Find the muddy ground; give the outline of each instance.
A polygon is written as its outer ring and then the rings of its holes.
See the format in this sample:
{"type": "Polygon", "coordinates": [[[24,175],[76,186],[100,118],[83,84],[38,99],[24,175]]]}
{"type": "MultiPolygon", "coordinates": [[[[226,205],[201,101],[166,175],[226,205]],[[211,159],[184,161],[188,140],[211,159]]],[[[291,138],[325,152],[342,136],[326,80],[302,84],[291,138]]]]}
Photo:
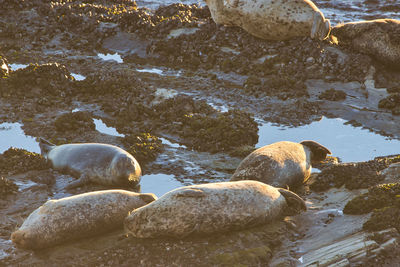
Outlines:
{"type": "MultiPolygon", "coordinates": [[[[99,142],[117,145],[126,149],[137,158],[145,174],[155,173],[172,174],[183,184],[227,181],[241,160],[254,149],[258,139],[257,119],[284,125],[295,126],[307,124],[324,116],[342,118],[355,125],[362,126],[382,135],[400,139],[400,71],[375,58],[338,45],[330,40],[315,41],[305,37],[283,42],[269,42],[252,37],[239,28],[218,26],[212,20],[206,7],[173,4],[153,11],[138,7],[132,1],[23,1],[5,0],[0,2],[0,122],[20,122],[26,135],[45,138],[56,144],[75,142],[99,142]],[[124,136],[112,136],[96,131],[92,118],[100,119],[124,136]],[[122,61],[100,59],[100,54],[120,54],[122,61]],[[24,68],[13,70],[11,64],[29,64],[24,68]],[[83,75],[85,79],[76,79],[71,73],[83,75]]],[[[107,188],[97,185],[88,185],[67,192],[63,187],[75,178],[51,169],[40,155],[23,150],[9,149],[0,156],[0,265],[21,266],[90,265],[109,266],[120,265],[167,266],[208,265],[288,266],[321,264],[391,266],[396,260],[399,225],[395,223],[381,224],[374,223],[381,212],[387,212],[389,217],[399,216],[396,184],[388,186],[391,190],[382,192],[389,200],[372,207],[379,209],[355,212],[343,213],[347,202],[361,194],[375,194],[374,185],[397,182],[398,177],[392,165],[400,160],[395,155],[361,163],[326,163],[319,166],[321,173],[313,175],[305,187],[296,190],[307,202],[309,210],[300,215],[257,228],[207,237],[178,240],[139,240],[125,235],[122,230],[40,251],[26,251],[14,248],[9,237],[31,212],[47,200],[107,188]]]]}

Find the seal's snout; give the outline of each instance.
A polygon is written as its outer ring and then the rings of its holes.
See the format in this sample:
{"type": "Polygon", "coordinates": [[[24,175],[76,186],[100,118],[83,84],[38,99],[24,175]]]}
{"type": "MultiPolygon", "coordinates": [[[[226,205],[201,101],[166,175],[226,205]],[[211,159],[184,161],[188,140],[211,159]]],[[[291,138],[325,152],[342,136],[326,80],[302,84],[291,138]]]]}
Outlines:
{"type": "Polygon", "coordinates": [[[15,244],[16,247],[21,248],[27,248],[29,247],[27,241],[27,233],[23,231],[19,230],[18,230],[13,233],[12,233],[11,237],[11,241],[15,244]]]}

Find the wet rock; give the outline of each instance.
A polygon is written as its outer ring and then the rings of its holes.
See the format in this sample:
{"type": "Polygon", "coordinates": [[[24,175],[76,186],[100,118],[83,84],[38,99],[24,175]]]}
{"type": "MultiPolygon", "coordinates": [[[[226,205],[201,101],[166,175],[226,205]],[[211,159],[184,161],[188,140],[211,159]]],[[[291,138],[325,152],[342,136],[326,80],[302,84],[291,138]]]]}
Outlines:
{"type": "Polygon", "coordinates": [[[1,176],[0,179],[0,198],[3,198],[8,194],[14,193],[18,191],[18,186],[12,181],[6,178],[1,176]]]}
{"type": "Polygon", "coordinates": [[[131,154],[137,159],[141,166],[151,161],[154,161],[162,150],[163,146],[161,140],[156,136],[152,135],[149,133],[142,133],[138,134],[130,134],[125,136],[122,141],[127,151],[131,154]]]}
{"type": "Polygon", "coordinates": [[[374,186],[369,188],[368,192],[357,197],[347,203],[343,211],[344,213],[349,214],[363,214],[368,213],[374,210],[389,206],[393,206],[399,201],[398,196],[400,193],[400,183],[393,183],[391,184],[382,184],[374,186]]]}
{"type": "Polygon", "coordinates": [[[331,187],[340,187],[344,185],[347,189],[367,188],[380,182],[384,179],[380,172],[386,168],[392,163],[399,161],[399,158],[395,156],[390,156],[386,157],[378,157],[371,161],[355,163],[343,163],[324,168],[318,175],[316,180],[310,186],[311,189],[315,191],[321,191],[326,190],[331,187]]]}
{"type": "Polygon", "coordinates": [[[90,113],[86,112],[79,111],[77,112],[72,112],[63,114],[57,118],[54,122],[55,129],[59,132],[71,131],[78,132],[84,132],[90,130],[95,130],[95,125],[92,117],[90,113]]]}
{"type": "Polygon", "coordinates": [[[348,95],[342,90],[336,90],[332,88],[330,89],[325,91],[319,95],[319,99],[323,99],[333,101],[340,101],[346,99],[346,95],[348,95]]]}
{"type": "Polygon", "coordinates": [[[400,231],[400,224],[398,219],[400,215],[400,183],[393,183],[391,184],[382,184],[369,188],[368,192],[357,197],[347,203],[343,212],[349,214],[363,214],[373,212],[369,220],[366,221],[363,225],[363,229],[370,231],[374,231],[381,230],[393,227],[400,231]]]}
{"type": "Polygon", "coordinates": [[[49,165],[44,157],[39,154],[32,152],[30,152],[24,149],[15,148],[11,147],[0,155],[0,174],[7,175],[22,173],[26,172],[30,170],[43,170],[49,168],[49,165]]]}
{"type": "Polygon", "coordinates": [[[380,108],[382,108],[391,110],[392,114],[395,115],[400,115],[400,93],[394,93],[392,94],[391,94],[387,97],[383,99],[380,100],[378,106],[380,108]]]}
{"type": "Polygon", "coordinates": [[[63,66],[57,63],[51,63],[42,65],[32,64],[25,68],[10,72],[9,76],[0,80],[0,96],[5,97],[16,97],[20,98],[27,97],[41,97],[45,96],[53,100],[60,100],[72,93],[73,84],[73,78],[65,66],[63,66]]]}
{"type": "Polygon", "coordinates": [[[185,96],[176,96],[176,97],[168,99],[155,106],[154,109],[153,118],[160,121],[173,123],[164,125],[162,129],[170,131],[170,133],[175,134],[182,138],[182,143],[191,148],[201,151],[217,152],[228,151],[240,146],[247,145],[254,146],[258,140],[258,125],[248,113],[237,110],[232,110],[227,112],[221,113],[214,109],[204,101],[194,101],[191,97],[185,96]]]}

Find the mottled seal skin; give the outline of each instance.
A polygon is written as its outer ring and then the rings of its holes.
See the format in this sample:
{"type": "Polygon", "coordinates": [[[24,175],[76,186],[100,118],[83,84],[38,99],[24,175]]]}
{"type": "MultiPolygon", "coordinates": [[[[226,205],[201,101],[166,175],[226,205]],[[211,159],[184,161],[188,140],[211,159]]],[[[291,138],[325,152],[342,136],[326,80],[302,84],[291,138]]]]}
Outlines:
{"type": "Polygon", "coordinates": [[[398,67],[400,67],[400,20],[390,19],[378,19],[376,20],[364,21],[345,23],[347,24],[340,24],[332,28],[332,36],[336,37],[337,41],[339,45],[349,46],[361,53],[367,54],[384,63],[398,67]]]}
{"type": "Polygon", "coordinates": [[[97,143],[88,143],[66,144],[58,146],[52,144],[41,138],[39,145],[41,149],[41,154],[47,158],[51,162],[54,169],[68,172],[72,175],[80,178],[66,187],[70,189],[86,183],[91,182],[111,186],[119,185],[126,186],[135,186],[139,183],[141,174],[141,169],[139,164],[133,156],[121,148],[112,145],[97,143]]]}
{"type": "Polygon", "coordinates": [[[235,172],[231,177],[231,181],[244,180],[256,180],[278,187],[297,187],[310,177],[313,162],[320,162],[324,160],[327,154],[332,154],[329,150],[320,144],[314,141],[303,141],[299,143],[285,141],[281,141],[259,148],[248,155],[239,165],[235,172]]]}
{"type": "Polygon", "coordinates": [[[329,20],[325,19],[324,15],[315,5],[312,1],[306,0],[205,0],[210,10],[213,19],[215,23],[230,26],[239,26],[251,34],[262,39],[273,40],[285,40],[296,37],[303,36],[309,36],[313,39],[317,39],[322,40],[328,37],[331,28],[329,20]]]}
{"type": "Polygon", "coordinates": [[[142,238],[170,237],[181,238],[191,235],[198,235],[224,232],[242,229],[266,223],[284,216],[297,214],[302,210],[306,210],[306,206],[303,200],[297,195],[290,191],[273,187],[257,181],[239,181],[235,182],[225,182],[188,186],[182,187],[169,192],[150,204],[132,211],[124,222],[125,230],[135,237],[142,238]]]}
{"type": "Polygon", "coordinates": [[[154,194],[141,194],[123,190],[104,190],[81,194],[56,200],[50,200],[30,214],[20,228],[11,235],[11,240],[16,246],[20,248],[36,250],[78,239],[110,231],[118,228],[122,228],[124,219],[131,210],[145,205],[157,199],[154,194]]]}

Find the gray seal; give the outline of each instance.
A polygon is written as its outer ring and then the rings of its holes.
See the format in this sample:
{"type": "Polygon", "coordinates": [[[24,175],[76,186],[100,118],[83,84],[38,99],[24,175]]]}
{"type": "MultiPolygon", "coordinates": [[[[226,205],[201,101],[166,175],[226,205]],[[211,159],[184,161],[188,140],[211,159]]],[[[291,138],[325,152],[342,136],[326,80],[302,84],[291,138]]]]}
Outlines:
{"type": "Polygon", "coordinates": [[[123,190],[104,190],[81,194],[56,200],[50,200],[31,213],[18,230],[12,233],[11,238],[12,242],[19,248],[36,250],[78,239],[99,234],[123,227],[123,221],[131,210],[145,205],[155,200],[156,196],[153,194],[141,194],[123,190]]]}
{"type": "Polygon", "coordinates": [[[67,172],[79,179],[67,186],[68,189],[76,187],[89,182],[101,184],[108,186],[122,185],[123,186],[135,186],[139,183],[141,174],[141,169],[139,164],[133,156],[119,147],[107,144],[95,143],[85,143],[67,144],[56,146],[41,138],[39,145],[41,150],[41,154],[50,161],[54,169],[67,172]]]}
{"type": "Polygon", "coordinates": [[[245,180],[256,180],[278,187],[295,187],[300,185],[309,178],[312,168],[312,163],[320,162],[326,159],[327,154],[332,154],[327,148],[314,141],[303,141],[299,143],[285,141],[281,141],[259,148],[251,153],[241,162],[232,176],[230,181],[245,180]]]}
{"type": "Polygon", "coordinates": [[[235,230],[245,229],[249,227],[267,223],[284,216],[296,214],[307,208],[304,202],[297,194],[285,189],[279,189],[257,181],[239,181],[235,182],[225,182],[188,186],[183,187],[170,191],[152,203],[132,211],[124,221],[125,229],[128,233],[138,238],[172,237],[181,238],[191,235],[200,235],[225,232],[235,230]]]}
{"type": "Polygon", "coordinates": [[[375,20],[363,21],[340,24],[332,28],[332,38],[341,46],[348,46],[361,53],[367,54],[384,63],[398,67],[400,67],[400,20],[390,19],[379,19],[375,20]]]}
{"type": "Polygon", "coordinates": [[[312,1],[306,0],[205,0],[210,10],[213,19],[215,23],[230,26],[239,26],[251,34],[262,39],[273,40],[285,40],[296,37],[303,36],[309,36],[313,39],[317,39],[322,40],[328,37],[330,30],[330,21],[326,19],[323,14],[315,5],[312,1]]]}

